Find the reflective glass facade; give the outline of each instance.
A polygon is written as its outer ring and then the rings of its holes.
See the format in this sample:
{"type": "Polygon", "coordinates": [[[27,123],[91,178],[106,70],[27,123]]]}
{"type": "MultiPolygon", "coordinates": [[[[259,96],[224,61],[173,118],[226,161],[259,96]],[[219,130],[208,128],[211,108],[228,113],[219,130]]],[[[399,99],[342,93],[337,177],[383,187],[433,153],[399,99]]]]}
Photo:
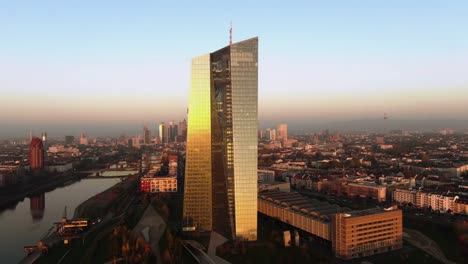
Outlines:
{"type": "Polygon", "coordinates": [[[187,145],[186,157],[184,195],[184,211],[185,225],[192,225],[203,230],[212,230],[212,184],[211,161],[211,120],[210,77],[210,55],[208,54],[192,59],[190,99],[189,103],[187,145]]]}
{"type": "Polygon", "coordinates": [[[256,240],[257,234],[257,142],[258,120],[257,108],[258,102],[258,37],[235,43],[213,53],[192,59],[192,75],[189,108],[186,169],[185,180],[184,216],[187,222],[198,228],[206,230],[213,230],[229,238],[256,240]]]}
{"type": "Polygon", "coordinates": [[[231,67],[233,130],[234,173],[235,213],[235,232],[237,237],[241,237],[250,240],[256,240],[257,234],[257,153],[258,110],[258,38],[254,38],[245,41],[233,44],[231,48],[231,67]]]}

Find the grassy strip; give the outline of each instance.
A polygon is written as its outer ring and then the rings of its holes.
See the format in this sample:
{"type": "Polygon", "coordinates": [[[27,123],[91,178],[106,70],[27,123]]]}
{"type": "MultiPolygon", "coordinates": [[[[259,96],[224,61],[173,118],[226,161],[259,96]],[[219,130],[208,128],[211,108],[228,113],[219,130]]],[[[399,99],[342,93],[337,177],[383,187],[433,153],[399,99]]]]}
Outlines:
{"type": "Polygon", "coordinates": [[[439,246],[448,259],[461,263],[464,262],[464,258],[468,257],[468,252],[463,249],[463,245],[458,238],[463,235],[459,232],[454,224],[448,224],[436,223],[432,221],[412,221],[412,219],[407,216],[404,220],[404,227],[417,230],[424,234],[436,242],[439,246]]]}

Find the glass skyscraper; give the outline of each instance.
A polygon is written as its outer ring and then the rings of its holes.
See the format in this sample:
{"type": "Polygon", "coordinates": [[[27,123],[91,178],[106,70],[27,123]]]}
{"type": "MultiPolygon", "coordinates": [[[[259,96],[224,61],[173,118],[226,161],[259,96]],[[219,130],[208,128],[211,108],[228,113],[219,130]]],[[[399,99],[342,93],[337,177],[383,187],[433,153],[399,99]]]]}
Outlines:
{"type": "Polygon", "coordinates": [[[190,97],[189,103],[184,200],[184,222],[185,230],[197,229],[217,232],[228,238],[235,239],[256,240],[257,236],[257,142],[258,120],[258,37],[229,45],[215,52],[197,57],[192,60],[190,97]]]}

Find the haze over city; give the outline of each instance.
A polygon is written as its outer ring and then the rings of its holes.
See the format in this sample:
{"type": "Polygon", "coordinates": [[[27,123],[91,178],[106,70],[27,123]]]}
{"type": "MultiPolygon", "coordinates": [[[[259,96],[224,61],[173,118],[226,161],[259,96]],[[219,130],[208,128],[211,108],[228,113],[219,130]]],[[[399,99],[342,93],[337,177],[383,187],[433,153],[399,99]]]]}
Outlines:
{"type": "Polygon", "coordinates": [[[466,33],[468,3],[460,1],[377,1],[363,0],[335,1],[148,1],[71,1],[45,0],[41,1],[11,1],[0,4],[0,227],[0,263],[126,263],[130,264],[275,263],[465,263],[468,256],[468,39],[466,33]]]}
{"type": "Polygon", "coordinates": [[[259,72],[259,124],[285,121],[329,122],[381,118],[386,111],[394,120],[466,120],[468,94],[467,90],[468,44],[465,26],[468,22],[466,3],[459,1],[395,1],[377,4],[371,1],[321,2],[294,2],[274,1],[266,11],[263,3],[231,2],[214,4],[210,1],[196,4],[189,1],[176,3],[145,1],[135,4],[124,1],[83,1],[66,4],[60,1],[45,1],[25,3],[6,1],[0,11],[0,31],[4,40],[0,44],[0,88],[2,92],[0,107],[1,136],[12,136],[29,131],[53,127],[50,133],[66,134],[68,126],[75,126],[85,131],[116,133],[115,129],[134,131],[144,123],[154,124],[163,120],[185,118],[187,109],[191,56],[229,43],[229,22],[233,23],[233,39],[240,40],[252,35],[260,35],[259,72]]]}

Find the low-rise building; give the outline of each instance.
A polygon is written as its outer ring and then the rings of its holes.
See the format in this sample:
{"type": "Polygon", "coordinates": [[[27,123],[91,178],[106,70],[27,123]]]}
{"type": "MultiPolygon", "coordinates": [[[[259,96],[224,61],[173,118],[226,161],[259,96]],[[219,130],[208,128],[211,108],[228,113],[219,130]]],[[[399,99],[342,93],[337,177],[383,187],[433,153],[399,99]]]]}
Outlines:
{"type": "Polygon", "coordinates": [[[275,171],[271,170],[259,170],[257,171],[258,179],[259,183],[271,183],[275,181],[275,171]]]}
{"type": "Polygon", "coordinates": [[[461,214],[468,215],[468,201],[466,200],[457,199],[453,204],[453,210],[452,210],[454,214],[461,214]]]}
{"type": "Polygon", "coordinates": [[[402,211],[395,208],[382,209],[376,208],[369,209],[336,214],[332,216],[331,230],[332,236],[332,250],[338,258],[348,259],[360,257],[365,257],[394,250],[401,249],[403,244],[402,235],[403,228],[402,221],[402,211]]]}
{"type": "Polygon", "coordinates": [[[386,209],[376,208],[364,210],[352,211],[348,208],[342,208],[337,205],[333,205],[329,203],[307,198],[296,193],[272,192],[259,193],[258,202],[258,212],[304,231],[330,243],[333,251],[337,257],[344,259],[349,259],[368,256],[379,253],[395,250],[402,248],[402,211],[394,207],[386,209]]]}
{"type": "Polygon", "coordinates": [[[393,193],[393,201],[401,204],[406,203],[406,204],[410,203],[417,207],[422,208],[430,208],[437,211],[446,212],[450,210],[451,212],[463,214],[467,214],[464,206],[457,202],[460,196],[448,194],[444,194],[430,193],[422,191],[412,190],[396,189],[393,193]]]}
{"type": "Polygon", "coordinates": [[[273,191],[290,192],[290,183],[288,182],[276,182],[272,181],[274,182],[263,183],[259,183],[258,186],[258,190],[259,192],[268,191],[273,191]]]}
{"type": "Polygon", "coordinates": [[[141,192],[152,193],[177,192],[177,177],[172,176],[166,177],[168,176],[162,176],[158,177],[145,177],[141,178],[140,184],[140,188],[141,192]]]}
{"type": "Polygon", "coordinates": [[[380,202],[386,201],[386,187],[381,185],[377,185],[374,183],[362,182],[364,183],[350,183],[346,184],[344,189],[346,190],[348,196],[358,196],[362,198],[370,198],[375,199],[380,202]]]}

